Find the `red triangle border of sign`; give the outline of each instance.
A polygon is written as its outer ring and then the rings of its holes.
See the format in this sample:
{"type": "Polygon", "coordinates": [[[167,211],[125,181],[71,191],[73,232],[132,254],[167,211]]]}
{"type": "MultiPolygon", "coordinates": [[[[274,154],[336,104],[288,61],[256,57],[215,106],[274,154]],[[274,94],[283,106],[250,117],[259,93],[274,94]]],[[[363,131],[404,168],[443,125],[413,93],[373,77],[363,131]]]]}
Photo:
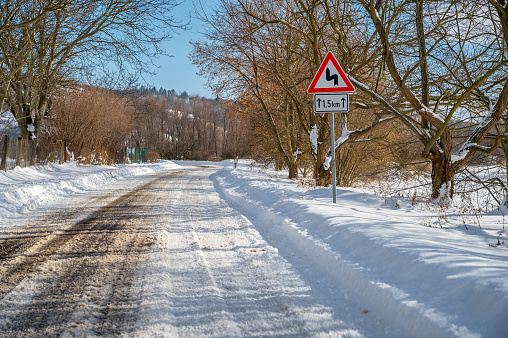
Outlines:
{"type": "Polygon", "coordinates": [[[352,84],[349,80],[341,67],[332,52],[328,52],[325,58],[312,81],[307,91],[307,93],[311,94],[316,93],[344,92],[354,92],[355,90],[352,84]],[[320,78],[325,70],[327,65],[330,60],[333,64],[346,85],[345,87],[316,88],[315,87],[320,78]]]}

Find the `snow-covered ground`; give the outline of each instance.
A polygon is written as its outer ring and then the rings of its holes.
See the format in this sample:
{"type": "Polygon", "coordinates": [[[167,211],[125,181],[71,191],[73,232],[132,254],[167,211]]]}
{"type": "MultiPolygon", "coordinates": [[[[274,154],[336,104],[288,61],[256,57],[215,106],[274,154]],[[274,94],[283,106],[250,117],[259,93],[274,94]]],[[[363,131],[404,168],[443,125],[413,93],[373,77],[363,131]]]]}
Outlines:
{"type": "MultiPolygon", "coordinates": [[[[157,164],[105,166],[101,167],[68,165],[0,171],[0,232],[7,232],[43,211],[48,211],[60,204],[86,197],[114,184],[134,184],[136,177],[164,171],[189,170],[187,165],[214,165],[216,169],[205,171],[207,177],[197,177],[194,182],[205,182],[192,190],[203,199],[196,213],[190,208],[175,215],[175,210],[167,210],[172,215],[157,221],[159,251],[147,262],[144,282],[140,285],[150,297],[143,300],[139,333],[190,336],[240,336],[247,329],[233,325],[241,317],[251,335],[300,335],[291,326],[302,328],[303,322],[309,335],[386,337],[399,336],[432,337],[505,337],[508,330],[508,249],[503,216],[497,212],[471,217],[471,223],[464,213],[412,205],[399,200],[395,203],[362,190],[338,188],[337,205],[331,204],[331,189],[310,189],[272,173],[260,172],[243,163],[234,171],[232,163],[162,162],[157,164]],[[218,303],[212,308],[187,304],[190,308],[181,308],[178,295],[171,296],[171,287],[184,282],[176,276],[187,276],[189,284],[180,286],[181,297],[195,298],[218,303]],[[178,221],[185,211],[192,219],[192,231],[183,236],[178,221]],[[251,281],[242,277],[232,283],[231,274],[241,268],[251,269],[251,281]],[[203,277],[197,271],[213,277],[203,290],[195,290],[203,277]],[[210,212],[209,223],[218,218],[225,220],[212,228],[200,217],[210,212]],[[250,292],[264,290],[265,294],[246,294],[245,283],[251,283],[250,292]],[[217,323],[206,321],[205,311],[218,317],[217,323]],[[238,301],[240,296],[256,303],[254,308],[238,301]],[[175,265],[175,253],[179,254],[179,267],[188,266],[187,274],[175,265]],[[235,213],[243,216],[244,221],[228,220],[235,213]],[[185,251],[190,245],[201,249],[192,253],[185,251]],[[262,254],[263,262],[253,256],[262,254]],[[215,207],[206,210],[207,203],[215,207]],[[185,317],[189,325],[180,321],[185,317]]],[[[180,210],[184,207],[187,196],[181,196],[180,210]]]]}
{"type": "Polygon", "coordinates": [[[109,184],[133,177],[159,172],[178,169],[180,167],[172,162],[162,162],[158,164],[141,164],[106,166],[76,165],[76,163],[68,163],[61,165],[50,165],[42,167],[35,167],[17,168],[7,171],[0,171],[0,231],[5,227],[12,226],[17,223],[17,219],[32,216],[30,211],[58,205],[67,199],[83,196],[99,191],[109,184]]]}

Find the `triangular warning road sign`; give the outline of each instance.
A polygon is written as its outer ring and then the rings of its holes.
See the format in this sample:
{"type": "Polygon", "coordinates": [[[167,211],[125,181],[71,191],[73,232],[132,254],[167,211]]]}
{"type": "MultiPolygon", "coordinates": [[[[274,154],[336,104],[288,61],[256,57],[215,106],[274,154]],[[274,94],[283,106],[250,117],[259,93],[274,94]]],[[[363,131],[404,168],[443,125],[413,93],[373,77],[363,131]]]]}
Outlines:
{"type": "Polygon", "coordinates": [[[355,89],[345,74],[332,52],[328,52],[324,60],[318,70],[307,91],[309,93],[319,93],[342,92],[354,92],[355,89]]]}

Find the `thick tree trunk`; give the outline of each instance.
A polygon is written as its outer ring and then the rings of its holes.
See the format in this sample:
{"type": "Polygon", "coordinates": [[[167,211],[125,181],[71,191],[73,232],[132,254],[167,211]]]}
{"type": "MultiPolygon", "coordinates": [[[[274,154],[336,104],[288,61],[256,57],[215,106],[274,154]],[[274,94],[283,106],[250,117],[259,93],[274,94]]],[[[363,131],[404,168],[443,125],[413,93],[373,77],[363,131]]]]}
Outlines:
{"type": "Polygon", "coordinates": [[[289,164],[288,169],[289,167],[289,179],[298,179],[298,167],[296,161],[297,160],[292,159],[289,164]]]}
{"type": "Polygon", "coordinates": [[[324,166],[324,161],[325,163],[327,149],[324,147],[324,143],[318,144],[316,161],[314,164],[314,179],[317,186],[325,186],[331,184],[331,174],[330,170],[326,170],[324,166]]]}
{"type": "MultiPolygon", "coordinates": [[[[508,141],[504,140],[501,144],[501,148],[503,152],[505,159],[505,179],[506,177],[505,185],[506,189],[505,190],[505,195],[503,203],[504,207],[508,209],[508,141]]],[[[508,133],[508,117],[503,118],[504,121],[505,133],[508,133]]]]}
{"type": "MultiPolygon", "coordinates": [[[[421,76],[422,94],[422,102],[424,106],[428,107],[430,102],[429,95],[429,79],[428,75],[427,54],[423,21],[423,4],[424,0],[416,0],[416,20],[417,34],[419,45],[420,69],[421,76]]],[[[422,115],[421,121],[423,129],[429,129],[429,123],[422,115]]]]}
{"type": "Polygon", "coordinates": [[[286,161],[282,158],[275,158],[274,164],[275,170],[276,171],[281,171],[283,168],[286,161]]]}
{"type": "Polygon", "coordinates": [[[443,205],[448,205],[453,197],[453,183],[455,173],[449,156],[441,155],[433,159],[432,160],[432,199],[443,205]]]}
{"type": "Polygon", "coordinates": [[[17,121],[21,134],[22,139],[31,140],[37,139],[42,129],[43,121],[51,106],[51,101],[49,97],[42,93],[36,93],[19,81],[16,85],[11,87],[15,92],[13,96],[9,98],[9,102],[10,109],[17,121]]]}

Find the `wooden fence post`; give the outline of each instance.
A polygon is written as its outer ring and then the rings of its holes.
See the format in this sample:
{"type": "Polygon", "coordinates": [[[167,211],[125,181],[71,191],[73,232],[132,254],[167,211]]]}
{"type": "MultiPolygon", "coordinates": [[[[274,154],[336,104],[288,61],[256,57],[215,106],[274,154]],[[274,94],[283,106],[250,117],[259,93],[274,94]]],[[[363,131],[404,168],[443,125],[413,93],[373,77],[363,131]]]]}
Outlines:
{"type": "Polygon", "coordinates": [[[36,140],[28,140],[27,143],[27,153],[30,167],[35,165],[36,155],[36,140]]]}
{"type": "Polygon", "coordinates": [[[22,141],[24,141],[20,138],[19,137],[16,146],[16,166],[20,166],[21,168],[22,152],[22,141]]]}

